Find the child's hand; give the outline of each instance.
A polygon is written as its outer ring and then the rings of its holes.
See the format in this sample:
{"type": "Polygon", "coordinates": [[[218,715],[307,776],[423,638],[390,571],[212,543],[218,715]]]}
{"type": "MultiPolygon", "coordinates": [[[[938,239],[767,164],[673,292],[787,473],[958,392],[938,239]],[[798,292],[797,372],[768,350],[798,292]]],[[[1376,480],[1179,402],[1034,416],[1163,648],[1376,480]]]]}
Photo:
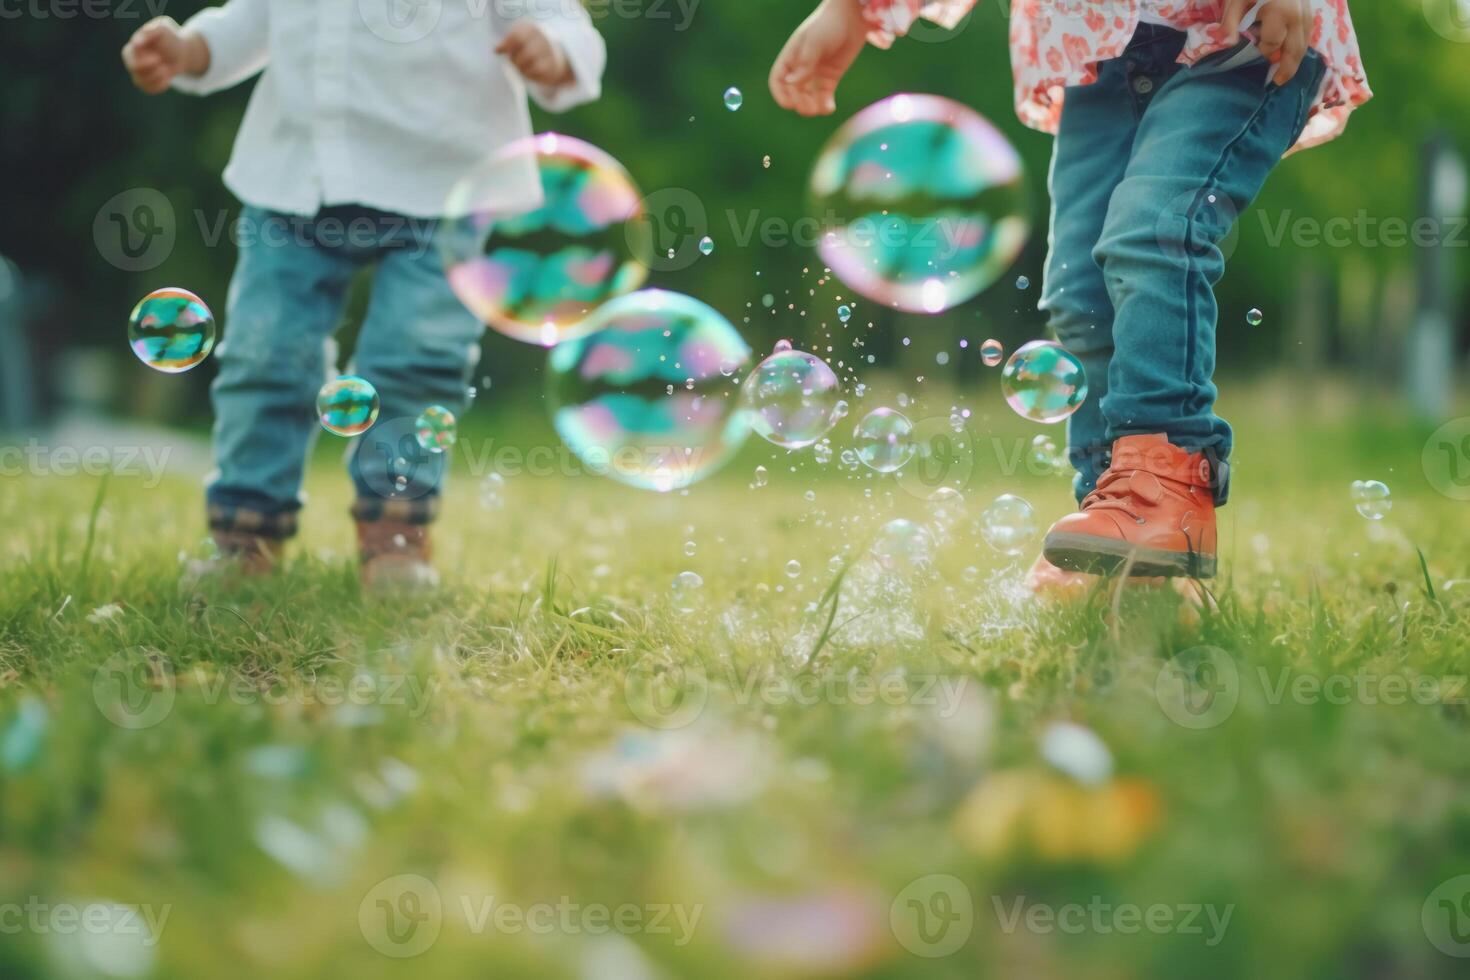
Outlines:
{"type": "Polygon", "coordinates": [[[505,55],[524,78],[531,82],[549,86],[557,86],[567,84],[575,80],[572,68],[564,51],[554,43],[531,21],[522,20],[513,23],[505,37],[495,49],[496,53],[505,55]]]}
{"type": "MultiPolygon", "coordinates": [[[[1278,85],[1284,85],[1295,75],[1308,49],[1307,32],[1312,22],[1312,17],[1307,0],[1269,0],[1260,10],[1257,16],[1260,32],[1259,50],[1278,66],[1271,80],[1278,85]]],[[[1226,0],[1222,22],[1225,29],[1232,35],[1238,33],[1240,22],[1253,0],[1226,0]]]]}
{"type": "Polygon", "coordinates": [[[856,0],[824,0],[821,4],[794,32],[781,51],[771,71],[769,79],[770,90],[777,104],[805,116],[831,114],[835,109],[835,89],[866,43],[867,27],[856,0]]]}
{"type": "Polygon", "coordinates": [[[161,16],[149,21],[137,30],[122,50],[122,60],[135,85],[146,94],[158,94],[166,90],[177,75],[201,75],[209,68],[210,54],[207,42],[198,34],[183,31],[173,17],[161,16]]]}

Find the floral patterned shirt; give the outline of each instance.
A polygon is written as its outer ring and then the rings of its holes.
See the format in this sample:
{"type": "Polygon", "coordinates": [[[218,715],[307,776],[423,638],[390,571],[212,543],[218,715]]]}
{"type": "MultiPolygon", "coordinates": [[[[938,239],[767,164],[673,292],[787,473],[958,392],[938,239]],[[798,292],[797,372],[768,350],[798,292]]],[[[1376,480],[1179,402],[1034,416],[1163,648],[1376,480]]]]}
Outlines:
{"type": "MultiPolygon", "coordinates": [[[[1017,116],[1029,127],[1053,133],[1058,129],[1065,87],[1094,82],[1098,63],[1121,56],[1142,18],[1186,32],[1187,38],[1178,60],[1188,65],[1237,43],[1220,26],[1223,0],[1012,0],[1009,36],[1017,116]]],[[[1309,0],[1313,15],[1308,42],[1324,61],[1327,72],[1305,128],[1293,150],[1328,141],[1341,133],[1352,109],[1371,98],[1346,0],[1309,0]]],[[[886,48],[919,17],[953,28],[965,17],[976,0],[860,0],[873,44],[886,48]]]]}

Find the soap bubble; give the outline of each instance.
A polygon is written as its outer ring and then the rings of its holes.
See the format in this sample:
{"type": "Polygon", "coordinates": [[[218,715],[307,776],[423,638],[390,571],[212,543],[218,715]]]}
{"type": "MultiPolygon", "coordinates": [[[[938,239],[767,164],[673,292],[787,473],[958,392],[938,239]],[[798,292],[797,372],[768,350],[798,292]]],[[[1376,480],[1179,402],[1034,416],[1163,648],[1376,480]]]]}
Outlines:
{"type": "Polygon", "coordinates": [[[514,339],[547,347],[591,332],[585,320],[601,303],[638,288],[646,278],[653,249],[639,190],[619,163],[599,148],[566,135],[546,133],[513,142],[493,155],[453,186],[444,213],[462,219],[461,227],[439,235],[449,284],[462,303],[486,324],[514,339]],[[528,211],[523,203],[503,201],[501,188],[524,179],[528,171],[538,173],[543,199],[528,211]]]}
{"type": "Polygon", "coordinates": [[[1246,315],[1246,321],[1251,326],[1259,326],[1263,321],[1263,314],[1261,310],[1257,308],[1251,308],[1246,315]]]}
{"type": "Polygon", "coordinates": [[[454,445],[457,439],[456,418],[450,410],[437,404],[428,408],[418,416],[415,425],[415,439],[422,448],[431,452],[443,452],[454,445]]]}
{"type": "Polygon", "coordinates": [[[1375,521],[1380,521],[1388,514],[1392,507],[1391,491],[1386,484],[1377,480],[1360,481],[1353,481],[1351,495],[1356,510],[1362,517],[1375,521]]]}
{"type": "Polygon", "coordinates": [[[714,243],[712,238],[706,235],[699,240],[698,247],[700,252],[704,255],[709,256],[714,250],[714,243]]]}
{"type": "Polygon", "coordinates": [[[759,488],[766,486],[768,482],[768,472],[766,467],[762,465],[757,465],[753,473],[752,487],[759,488]]]}
{"type": "Polygon", "coordinates": [[[788,561],[784,567],[784,572],[787,577],[794,579],[800,576],[802,569],[800,562],[796,558],[788,561]]]}
{"type": "Polygon", "coordinates": [[[316,406],[321,426],[335,434],[350,437],[359,435],[371,428],[379,413],[380,407],[379,395],[371,383],[358,376],[344,375],[326,383],[318,393],[316,406]]]}
{"type": "Polygon", "coordinates": [[[926,499],[935,525],[942,529],[949,529],[963,517],[965,500],[959,490],[949,486],[941,486],[932,492],[926,499]]]}
{"type": "Polygon", "coordinates": [[[1006,401],[1019,415],[1037,422],[1055,423],[1066,419],[1081,405],[1087,394],[1087,383],[1082,363],[1061,345],[1049,341],[1035,340],[1025,344],[1013,353],[1003,369],[1001,384],[1006,401]]]}
{"type": "Polygon", "coordinates": [[[480,506],[486,510],[500,510],[505,504],[506,482],[503,476],[497,472],[491,472],[486,475],[480,486],[479,497],[480,506]]]}
{"type": "Polygon", "coordinates": [[[1035,437],[1032,441],[1029,453],[1029,459],[1034,470],[1042,474],[1049,474],[1055,472],[1062,464],[1064,460],[1055,443],[1049,436],[1043,434],[1035,437]]]}
{"type": "Polygon", "coordinates": [[[1009,555],[1019,555],[1035,537],[1038,531],[1035,511],[1031,504],[1022,498],[1011,494],[1002,494],[981,514],[980,527],[982,536],[991,547],[1000,552],[1009,555]]]}
{"type": "Polygon", "coordinates": [[[1025,290],[1029,288],[1030,282],[1028,277],[1024,275],[1021,275],[1017,277],[1015,285],[1018,290],[1025,290]]]}
{"type": "Polygon", "coordinates": [[[163,373],[181,373],[198,365],[210,354],[216,340],[216,324],[212,313],[206,304],[194,293],[177,287],[166,287],[149,293],[131,311],[128,327],[129,342],[134,354],[146,365],[163,373]]]}
{"type": "Polygon", "coordinates": [[[916,448],[912,440],[913,426],[905,415],[891,408],[880,407],[867,414],[855,427],[854,437],[858,458],[871,469],[884,473],[899,470],[913,455],[916,448]]]}
{"type": "Polygon", "coordinates": [[[752,353],[733,327],[716,310],[688,296],[661,290],[646,290],[608,302],[591,318],[592,334],[554,347],[549,359],[548,396],[556,429],[566,444],[590,467],[630,486],[665,491],[686,487],[717,469],[738,449],[748,434],[748,424],[721,366],[745,367],[752,353]]]}
{"type": "Polygon", "coordinates": [[[743,104],[743,94],[739,88],[732,86],[725,90],[723,97],[723,101],[726,108],[733,112],[739,109],[743,104]]]}
{"type": "Polygon", "coordinates": [[[702,577],[692,571],[683,571],[675,576],[671,585],[671,599],[673,607],[678,613],[693,613],[697,607],[697,596],[704,583],[702,577]]]}
{"type": "Polygon", "coordinates": [[[856,292],[876,302],[910,312],[938,313],[971,299],[1001,275],[1019,253],[1029,230],[1021,159],[999,130],[967,107],[940,96],[898,94],[871,105],[846,122],[825,146],[813,169],[810,186],[814,210],[824,227],[817,251],[833,272],[856,292]]]}
{"type": "Polygon", "coordinates": [[[807,352],[788,349],[773,354],[761,362],[742,385],[742,396],[749,411],[751,427],[769,442],[790,449],[811,445],[832,428],[837,419],[836,404],[839,399],[839,381],[826,362],[807,352]]]}
{"type": "Polygon", "coordinates": [[[844,304],[845,305],[839,305],[836,310],[839,320],[844,323],[848,322],[851,316],[851,311],[850,307],[844,304]]]}
{"type": "Polygon", "coordinates": [[[987,366],[993,367],[1000,363],[1004,355],[1004,346],[996,339],[987,339],[980,346],[982,362],[987,366]]]}
{"type": "Polygon", "coordinates": [[[884,525],[877,534],[871,547],[871,552],[885,570],[897,572],[914,572],[928,569],[933,563],[934,540],[929,530],[921,525],[905,519],[895,519],[884,525]]]}

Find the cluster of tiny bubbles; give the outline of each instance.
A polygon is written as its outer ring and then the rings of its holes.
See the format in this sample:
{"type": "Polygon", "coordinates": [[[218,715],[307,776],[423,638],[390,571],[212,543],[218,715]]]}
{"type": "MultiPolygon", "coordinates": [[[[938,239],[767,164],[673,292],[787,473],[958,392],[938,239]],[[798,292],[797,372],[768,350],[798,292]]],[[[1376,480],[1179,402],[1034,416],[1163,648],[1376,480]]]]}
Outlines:
{"type": "Polygon", "coordinates": [[[699,251],[704,255],[709,256],[714,250],[714,243],[712,238],[706,235],[702,237],[698,245],[699,251]]]}
{"type": "Polygon", "coordinates": [[[1015,285],[1018,290],[1025,290],[1029,288],[1030,282],[1029,278],[1024,275],[1019,275],[1016,280],[1015,285]]]}
{"type": "Polygon", "coordinates": [[[852,312],[849,306],[845,305],[839,305],[836,310],[839,321],[845,323],[849,321],[852,312]]]}
{"type": "Polygon", "coordinates": [[[209,355],[216,341],[216,324],[212,313],[206,304],[194,293],[177,287],[165,287],[149,293],[132,309],[128,325],[128,337],[131,348],[140,361],[149,367],[164,373],[181,373],[198,365],[209,355]]]}
{"type": "Polygon", "coordinates": [[[723,97],[723,102],[727,109],[733,112],[739,109],[743,104],[743,94],[739,88],[732,86],[725,90],[723,97]]]}
{"type": "Polygon", "coordinates": [[[938,313],[971,299],[996,280],[1018,255],[1030,230],[1021,159],[999,130],[962,104],[934,95],[897,94],[865,108],[838,129],[819,156],[809,180],[813,209],[824,225],[817,251],[836,276],[858,293],[874,301],[909,312],[938,313]]]}
{"type": "Polygon", "coordinates": [[[674,610],[680,613],[687,614],[694,612],[697,607],[697,596],[699,591],[703,586],[703,580],[697,572],[685,570],[679,573],[674,577],[671,586],[671,600],[674,610]]]}
{"type": "Polygon", "coordinates": [[[456,417],[449,409],[439,405],[434,405],[425,409],[417,418],[415,424],[415,437],[419,445],[427,451],[441,453],[454,445],[457,440],[456,417]]]}
{"type": "Polygon", "coordinates": [[[828,432],[837,421],[836,405],[840,398],[839,381],[825,361],[808,352],[790,349],[789,344],[786,349],[779,349],[761,362],[743,383],[742,392],[751,427],[769,442],[790,450],[811,445],[828,432]]]}
{"type": "Polygon", "coordinates": [[[636,289],[645,281],[652,256],[651,228],[645,218],[641,193],[621,164],[599,148],[562,134],[545,133],[515,141],[495,153],[454,185],[445,204],[445,214],[454,219],[438,237],[449,284],[462,303],[485,324],[514,339],[547,347],[591,332],[586,320],[601,303],[636,289]],[[523,185],[537,179],[542,192],[540,201],[508,200],[506,189],[523,185]]]}
{"type": "Polygon", "coordinates": [[[1257,308],[1251,308],[1246,314],[1246,321],[1251,326],[1259,326],[1263,321],[1263,314],[1261,310],[1257,308]]]}
{"type": "Polygon", "coordinates": [[[1033,340],[1018,348],[1011,356],[1002,371],[1001,386],[1006,401],[1016,413],[1030,420],[1046,423],[1060,422],[1070,416],[1083,402],[1088,390],[1084,368],[1077,358],[1059,344],[1043,340],[1033,340]]]}
{"type": "Polygon", "coordinates": [[[367,431],[377,419],[380,409],[380,397],[374,386],[363,377],[344,375],[327,382],[319,391],[316,402],[317,413],[322,427],[335,434],[347,437],[355,437],[367,431]]]}
{"type": "Polygon", "coordinates": [[[882,407],[870,411],[854,428],[854,442],[858,459],[871,469],[881,473],[894,472],[906,464],[916,451],[912,438],[913,426],[906,416],[892,408],[882,407]]]}
{"type": "Polygon", "coordinates": [[[768,482],[768,473],[767,468],[763,465],[757,465],[754,470],[751,488],[761,488],[766,486],[768,482]]]}
{"type": "Polygon", "coordinates": [[[620,297],[604,305],[592,317],[590,335],[556,346],[549,355],[548,398],[554,424],[563,441],[588,466],[630,486],[661,491],[682,489],[719,468],[743,443],[749,430],[727,377],[750,363],[751,351],[729,321],[708,305],[683,294],[651,289],[620,297]]]}
{"type": "Polygon", "coordinates": [[[860,458],[856,450],[849,448],[843,450],[839,455],[839,467],[849,472],[854,472],[859,469],[862,465],[860,458]]]}
{"type": "Polygon", "coordinates": [[[899,518],[889,521],[879,529],[870,548],[871,554],[886,571],[905,573],[926,571],[933,565],[935,542],[931,532],[922,525],[906,519],[899,518]]]}
{"type": "Polygon", "coordinates": [[[1375,521],[1380,521],[1388,514],[1392,507],[1391,491],[1386,484],[1377,480],[1355,480],[1351,487],[1351,495],[1356,511],[1364,518],[1375,521]]]}
{"type": "Polygon", "coordinates": [[[1001,342],[992,338],[984,341],[980,347],[982,363],[990,367],[994,367],[1000,363],[1004,355],[1004,348],[1001,342]]]}
{"type": "Polygon", "coordinates": [[[504,507],[505,503],[506,482],[503,476],[497,472],[489,472],[481,482],[479,490],[479,503],[484,510],[498,510],[504,507]]]}
{"type": "Polygon", "coordinates": [[[1019,555],[1037,535],[1038,529],[1035,511],[1031,504],[1022,498],[1011,494],[1001,494],[982,512],[980,520],[981,535],[988,544],[997,551],[1010,556],[1019,555]]]}
{"type": "Polygon", "coordinates": [[[833,449],[829,439],[823,438],[813,445],[813,458],[820,465],[825,465],[831,461],[833,454],[833,449]]]}

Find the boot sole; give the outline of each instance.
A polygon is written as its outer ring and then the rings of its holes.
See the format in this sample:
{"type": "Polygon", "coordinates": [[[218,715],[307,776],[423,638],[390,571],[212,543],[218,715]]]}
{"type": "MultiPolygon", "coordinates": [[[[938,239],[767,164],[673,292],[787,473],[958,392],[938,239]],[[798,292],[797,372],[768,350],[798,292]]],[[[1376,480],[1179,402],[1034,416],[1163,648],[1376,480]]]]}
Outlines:
{"type": "Polygon", "coordinates": [[[1110,575],[1127,565],[1130,577],[1169,577],[1212,578],[1216,575],[1217,556],[1195,552],[1180,552],[1139,547],[1113,539],[1081,534],[1056,532],[1046,535],[1043,552],[1048,561],[1060,568],[1093,574],[1110,575]]]}

